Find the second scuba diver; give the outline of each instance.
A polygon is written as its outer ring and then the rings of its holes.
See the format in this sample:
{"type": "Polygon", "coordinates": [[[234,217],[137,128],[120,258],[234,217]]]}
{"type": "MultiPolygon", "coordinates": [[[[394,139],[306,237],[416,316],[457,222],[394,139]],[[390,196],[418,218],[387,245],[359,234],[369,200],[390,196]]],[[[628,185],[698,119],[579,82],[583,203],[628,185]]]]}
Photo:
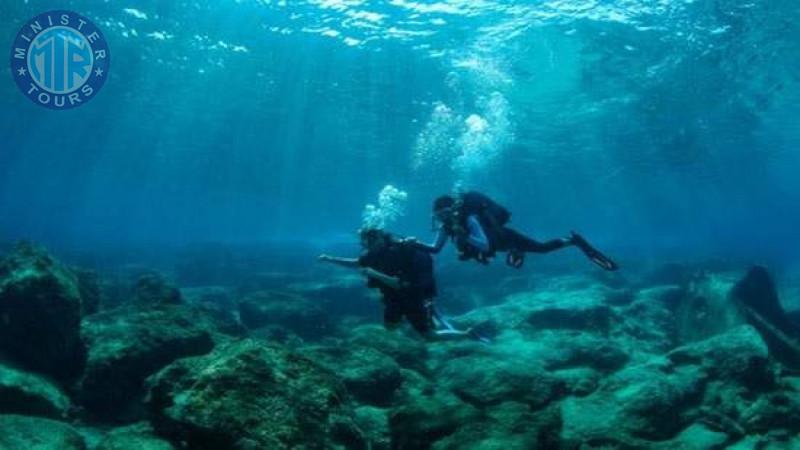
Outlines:
{"type": "Polygon", "coordinates": [[[438,254],[448,239],[452,239],[459,251],[459,258],[463,260],[474,259],[485,265],[497,252],[507,252],[506,262],[512,267],[519,268],[524,264],[525,253],[546,253],[570,246],[578,247],[594,263],[606,270],[613,271],[618,269],[618,265],[593,247],[580,235],[573,231],[568,238],[539,242],[507,226],[512,214],[504,207],[483,194],[475,191],[460,194],[456,196],[444,195],[437,198],[433,205],[434,218],[441,222],[435,242],[431,244],[416,243],[419,249],[438,254]]]}
{"type": "Polygon", "coordinates": [[[470,338],[485,342],[487,341],[470,330],[464,331],[455,329],[438,313],[433,304],[433,299],[437,294],[433,270],[433,262],[429,253],[422,250],[416,245],[395,237],[391,234],[379,229],[371,228],[360,231],[361,242],[364,252],[360,258],[341,258],[323,254],[319,256],[320,261],[330,262],[344,267],[361,269],[368,280],[368,287],[380,289],[385,307],[384,316],[384,326],[390,330],[398,328],[402,323],[404,317],[408,320],[416,331],[426,339],[432,341],[470,338]]]}

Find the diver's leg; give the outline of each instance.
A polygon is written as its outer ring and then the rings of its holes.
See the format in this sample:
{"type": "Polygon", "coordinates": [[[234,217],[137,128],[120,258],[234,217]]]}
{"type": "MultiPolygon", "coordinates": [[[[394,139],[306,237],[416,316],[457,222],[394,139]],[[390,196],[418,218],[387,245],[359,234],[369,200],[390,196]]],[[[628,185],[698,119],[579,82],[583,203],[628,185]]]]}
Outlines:
{"type": "MultiPolygon", "coordinates": [[[[452,326],[444,317],[437,313],[432,302],[428,301],[424,306],[424,315],[428,318],[426,322],[418,322],[429,324],[428,328],[414,326],[425,339],[431,342],[453,341],[464,340],[477,340],[487,344],[489,340],[470,329],[466,330],[459,330],[452,326]],[[445,328],[440,328],[436,329],[434,318],[445,328]]],[[[419,321],[422,313],[418,310],[417,314],[406,314],[413,326],[415,321],[419,321]]]]}
{"type": "Polygon", "coordinates": [[[570,239],[571,243],[579,248],[592,262],[606,270],[611,271],[618,270],[619,267],[617,263],[592,246],[579,234],[572,230],[572,235],[570,239]]]}
{"type": "Polygon", "coordinates": [[[501,246],[503,250],[512,251],[530,252],[535,253],[547,253],[572,245],[572,240],[569,238],[555,239],[544,242],[537,241],[509,227],[503,227],[502,239],[503,242],[501,246]]]}
{"type": "Polygon", "coordinates": [[[384,319],[383,324],[385,329],[392,331],[397,329],[402,325],[403,313],[400,307],[399,307],[397,299],[389,299],[385,299],[384,319]]]}

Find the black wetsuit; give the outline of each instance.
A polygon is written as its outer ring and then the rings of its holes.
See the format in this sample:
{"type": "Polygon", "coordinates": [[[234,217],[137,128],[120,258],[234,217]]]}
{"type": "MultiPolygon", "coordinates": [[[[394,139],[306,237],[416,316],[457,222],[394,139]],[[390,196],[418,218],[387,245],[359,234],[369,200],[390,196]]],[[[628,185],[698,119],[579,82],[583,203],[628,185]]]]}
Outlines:
{"type": "Polygon", "coordinates": [[[517,251],[539,253],[546,253],[563,248],[569,245],[568,241],[564,239],[555,239],[544,242],[537,241],[507,226],[503,226],[494,232],[489,234],[493,250],[498,251],[517,251]]]}
{"type": "Polygon", "coordinates": [[[377,280],[370,279],[368,286],[374,288],[378,288],[382,293],[385,306],[384,317],[384,325],[389,326],[397,325],[405,317],[419,333],[424,334],[434,329],[430,300],[436,295],[436,288],[433,273],[433,261],[429,254],[409,245],[395,243],[378,252],[369,252],[363,255],[359,259],[360,266],[374,269],[387,275],[399,278],[407,287],[396,289],[386,285],[377,280]]]}

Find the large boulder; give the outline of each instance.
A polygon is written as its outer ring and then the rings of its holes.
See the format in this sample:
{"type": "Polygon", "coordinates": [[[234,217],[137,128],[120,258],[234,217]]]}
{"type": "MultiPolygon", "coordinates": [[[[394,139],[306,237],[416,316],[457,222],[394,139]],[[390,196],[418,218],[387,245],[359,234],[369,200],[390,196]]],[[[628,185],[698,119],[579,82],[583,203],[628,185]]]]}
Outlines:
{"type": "Polygon", "coordinates": [[[777,429],[784,429],[795,432],[800,431],[800,395],[794,392],[775,392],[760,396],[742,412],[740,423],[748,433],[765,433],[777,429]]]}
{"type": "Polygon", "coordinates": [[[71,450],[85,450],[86,446],[82,437],[76,430],[64,423],[48,419],[16,415],[0,415],[0,449],[71,450]]]}
{"type": "Polygon", "coordinates": [[[179,358],[209,353],[214,347],[213,333],[235,333],[238,329],[232,320],[205,309],[180,305],[153,305],[147,307],[129,306],[89,316],[83,323],[83,335],[88,345],[89,355],[86,370],[80,382],[80,396],[82,403],[92,411],[108,416],[121,412],[134,400],[142,396],[142,382],[150,375],[179,358]]]}
{"type": "Polygon", "coordinates": [[[584,443],[595,445],[605,444],[615,448],[635,447],[642,448],[648,446],[647,442],[668,439],[690,423],[692,409],[702,398],[704,380],[702,372],[696,366],[677,369],[667,361],[658,361],[647,364],[630,366],[604,380],[599,389],[589,396],[579,398],[569,397],[560,404],[563,423],[562,438],[569,447],[584,443]]]}
{"type": "Polygon", "coordinates": [[[190,448],[222,450],[227,449],[248,450],[252,449],[331,448],[341,444],[351,448],[363,448],[363,439],[352,421],[351,413],[343,402],[345,390],[332,374],[308,358],[262,341],[245,339],[217,349],[209,355],[178,360],[149,379],[148,404],[156,430],[161,434],[186,443],[190,448]]]}
{"type": "Polygon", "coordinates": [[[494,306],[476,310],[459,317],[457,322],[464,326],[475,327],[485,334],[493,336],[506,329],[514,329],[529,333],[533,333],[545,329],[589,331],[603,334],[608,332],[615,318],[613,310],[607,303],[610,290],[600,285],[592,285],[588,288],[584,287],[577,288],[569,284],[554,284],[549,289],[533,292],[525,292],[509,295],[504,303],[494,306]]]}
{"type": "Polygon", "coordinates": [[[325,313],[318,303],[312,302],[297,294],[273,291],[260,291],[247,296],[238,303],[239,315],[243,324],[251,329],[272,326],[278,326],[289,330],[301,337],[308,339],[316,339],[329,335],[330,327],[325,313]]]}
{"type": "Polygon", "coordinates": [[[463,400],[480,407],[499,404],[510,399],[526,404],[534,408],[540,408],[567,392],[564,383],[541,368],[533,364],[521,364],[517,361],[513,361],[486,356],[473,355],[457,358],[447,362],[437,375],[441,384],[451,390],[463,400]]]}
{"type": "Polygon", "coordinates": [[[539,411],[532,411],[527,405],[513,401],[508,401],[488,409],[485,417],[460,427],[456,432],[436,442],[432,448],[436,450],[484,450],[488,449],[507,450],[524,450],[538,448],[559,448],[559,431],[561,424],[559,410],[555,407],[549,407],[539,411]]]}
{"type": "Polygon", "coordinates": [[[775,375],[769,364],[768,350],[764,341],[755,329],[747,325],[743,325],[739,327],[701,342],[692,343],[674,350],[667,355],[670,361],[679,366],[693,365],[700,366],[710,379],[740,386],[757,392],[767,390],[775,385],[775,375]]]}
{"type": "Polygon", "coordinates": [[[73,271],[77,277],[80,296],[82,301],[82,312],[83,316],[94,314],[100,310],[107,302],[104,282],[96,272],[89,270],[73,268],[73,271]]]}
{"type": "Polygon", "coordinates": [[[108,433],[99,443],[94,450],[174,450],[176,447],[170,442],[159,437],[154,434],[151,426],[147,423],[141,423],[115,429],[108,433]]]}
{"type": "Polygon", "coordinates": [[[354,396],[358,402],[375,406],[389,406],[393,402],[395,393],[403,382],[403,378],[400,367],[393,359],[375,349],[368,347],[327,348],[321,347],[303,351],[332,372],[343,382],[348,392],[354,396]]]}
{"type": "Polygon", "coordinates": [[[31,244],[20,244],[13,253],[0,264],[0,351],[28,369],[63,379],[77,375],[83,366],[85,352],[80,335],[80,325],[82,306],[78,279],[72,271],[54,259],[42,249],[31,244]]]}
{"type": "Polygon", "coordinates": [[[789,367],[800,370],[800,329],[789,314],[784,309],[780,301],[774,284],[769,274],[765,268],[757,266],[750,269],[746,275],[733,288],[731,294],[741,305],[747,322],[754,327],[761,334],[770,350],[771,355],[789,367]]]}
{"type": "Polygon", "coordinates": [[[133,301],[139,305],[147,305],[180,304],[183,300],[180,290],[176,287],[160,274],[153,272],[147,272],[139,276],[133,287],[133,301]]]}
{"type": "Polygon", "coordinates": [[[359,428],[363,433],[366,440],[372,450],[387,450],[391,449],[391,434],[389,426],[389,410],[371,406],[360,406],[354,410],[355,420],[359,428]]]}
{"type": "Polygon", "coordinates": [[[478,420],[481,414],[477,408],[464,401],[450,391],[441,387],[412,371],[405,371],[406,381],[398,396],[398,401],[389,414],[389,426],[393,448],[424,449],[430,448],[434,442],[455,432],[460,428],[478,420]]]}
{"type": "Polygon", "coordinates": [[[616,341],[635,359],[647,359],[654,355],[660,355],[672,349],[678,344],[677,337],[676,321],[673,312],[676,303],[686,296],[684,290],[678,286],[670,285],[645,288],[637,292],[631,303],[617,309],[618,316],[622,319],[616,322],[612,333],[616,341]]]}
{"type": "Polygon", "coordinates": [[[39,416],[56,419],[66,419],[72,404],[68,397],[54,384],[42,376],[21,371],[0,363],[0,414],[13,414],[39,416]]]}
{"type": "Polygon", "coordinates": [[[702,271],[695,274],[687,285],[684,296],[673,303],[674,309],[676,334],[678,342],[685,343],[700,341],[721,333],[745,323],[744,317],[741,310],[731,296],[731,290],[740,276],[740,272],[713,273],[702,271]]]}
{"type": "Polygon", "coordinates": [[[681,450],[704,449],[714,450],[728,448],[730,448],[725,446],[731,441],[731,437],[727,434],[699,423],[694,423],[683,430],[671,440],[662,442],[651,447],[657,450],[681,450]]]}
{"type": "Polygon", "coordinates": [[[428,355],[428,348],[424,340],[412,338],[404,334],[387,330],[384,326],[372,325],[363,325],[346,331],[347,345],[353,347],[359,346],[364,347],[371,347],[392,358],[402,367],[425,373],[427,369],[426,363],[428,355]]]}

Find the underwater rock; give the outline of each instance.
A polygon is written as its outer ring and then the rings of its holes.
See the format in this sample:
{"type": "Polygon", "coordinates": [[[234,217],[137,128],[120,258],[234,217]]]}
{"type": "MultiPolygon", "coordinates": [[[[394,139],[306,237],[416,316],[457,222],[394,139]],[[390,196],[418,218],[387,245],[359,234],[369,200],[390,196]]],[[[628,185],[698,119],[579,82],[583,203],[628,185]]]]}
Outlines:
{"type": "MultiPolygon", "coordinates": [[[[508,296],[505,302],[499,305],[476,310],[459,317],[459,323],[469,327],[475,327],[484,333],[493,336],[506,329],[517,329],[529,332],[534,332],[544,329],[564,329],[607,333],[614,319],[613,309],[605,303],[609,290],[599,285],[572,290],[569,277],[562,285],[554,284],[555,288],[531,293],[524,292],[508,296]]],[[[580,286],[584,286],[582,280],[580,286]]]]}
{"type": "Polygon", "coordinates": [[[369,443],[370,450],[391,450],[391,435],[389,425],[389,410],[370,406],[359,406],[354,412],[356,422],[359,428],[363,432],[365,440],[369,443]]]}
{"type": "Polygon", "coordinates": [[[149,423],[144,422],[128,426],[114,429],[103,438],[93,450],[174,450],[176,447],[169,442],[154,435],[152,428],[149,423]]]}
{"type": "Polygon", "coordinates": [[[461,427],[467,426],[480,418],[481,414],[477,408],[465,402],[448,390],[439,387],[412,371],[404,371],[406,381],[401,390],[397,404],[391,411],[389,417],[389,423],[391,434],[392,448],[401,449],[405,448],[422,450],[431,448],[432,443],[453,433],[461,427]]]}
{"type": "Polygon", "coordinates": [[[646,359],[655,354],[662,354],[672,349],[678,344],[675,318],[667,305],[668,300],[677,295],[682,295],[682,291],[674,286],[661,286],[642,290],[636,296],[636,300],[629,305],[618,309],[617,314],[624,319],[615,323],[613,334],[617,343],[623,347],[625,351],[635,359],[646,359]]]}
{"type": "Polygon", "coordinates": [[[746,323],[741,310],[731,297],[730,292],[740,273],[731,273],[713,274],[703,271],[696,274],[688,284],[684,297],[675,303],[676,337],[680,343],[686,343],[700,341],[721,333],[746,323]]]}
{"type": "Polygon", "coordinates": [[[757,266],[750,269],[744,278],[739,281],[732,289],[731,296],[741,303],[747,323],[751,325],[761,334],[770,350],[770,354],[789,367],[800,370],[800,331],[783,308],[772,280],[765,268],[757,266]]]}
{"type": "Polygon", "coordinates": [[[486,449],[525,450],[539,448],[559,448],[561,421],[558,407],[549,407],[539,411],[532,411],[527,405],[513,401],[508,401],[487,410],[485,416],[479,420],[461,427],[454,433],[436,442],[432,448],[436,450],[479,450],[486,449]]]}
{"type": "Polygon", "coordinates": [[[688,411],[701,400],[704,385],[702,372],[694,366],[675,371],[668,362],[654,362],[627,367],[604,380],[599,389],[590,395],[582,398],[569,397],[560,403],[563,424],[562,438],[570,448],[581,443],[600,443],[616,448],[630,446],[641,448],[649,441],[668,439],[689,424],[688,411]]]}
{"type": "Polygon", "coordinates": [[[0,263],[0,351],[28,369],[62,379],[71,378],[79,373],[84,364],[85,350],[80,335],[80,325],[82,305],[78,278],[71,270],[54,259],[44,250],[31,244],[24,243],[17,246],[14,252],[0,263]]]}
{"type": "Polygon", "coordinates": [[[105,295],[101,279],[98,274],[93,271],[81,269],[72,268],[77,277],[79,290],[82,301],[82,316],[86,316],[97,313],[105,302],[104,299],[105,295]]]}
{"type": "Polygon", "coordinates": [[[558,370],[551,373],[564,383],[565,389],[568,395],[572,395],[576,397],[583,397],[592,393],[598,388],[601,377],[599,373],[593,369],[582,367],[558,370]]]}
{"type": "Polygon", "coordinates": [[[80,396],[82,403],[94,412],[106,414],[119,413],[133,400],[142,394],[141,384],[150,375],[179,358],[209,353],[215,345],[211,334],[235,331],[235,327],[230,322],[203,309],[181,305],[154,305],[149,307],[128,306],[90,316],[83,323],[83,333],[89,348],[89,355],[86,370],[80,384],[80,396]]]}
{"type": "Polygon", "coordinates": [[[746,409],[742,413],[740,421],[745,430],[749,433],[765,433],[777,429],[784,429],[797,432],[800,428],[800,396],[795,393],[785,392],[776,392],[761,396],[746,409]]]}
{"type": "Polygon", "coordinates": [[[163,276],[154,272],[140,274],[133,287],[133,300],[135,304],[145,305],[179,304],[183,302],[183,299],[179,289],[166,280],[163,276]]]}
{"type": "Polygon", "coordinates": [[[674,438],[668,441],[651,446],[656,450],[697,449],[712,450],[725,448],[725,445],[731,440],[730,436],[722,432],[713,430],[702,424],[695,423],[689,426],[682,431],[674,438]]]}
{"type": "Polygon", "coordinates": [[[387,355],[396,361],[402,367],[425,373],[427,369],[426,362],[428,355],[428,348],[424,340],[412,338],[401,333],[387,330],[383,327],[378,325],[362,325],[347,331],[346,338],[349,346],[361,346],[373,348],[387,355]]]}
{"type": "Polygon", "coordinates": [[[508,300],[513,301],[531,302],[531,306],[526,315],[526,322],[536,329],[571,329],[591,331],[604,331],[608,329],[612,318],[612,310],[605,303],[606,297],[605,292],[595,289],[580,291],[575,291],[568,294],[562,293],[544,293],[532,296],[536,298],[524,298],[530,296],[523,294],[523,298],[508,300]]]}
{"type": "Polygon", "coordinates": [[[360,403],[376,406],[388,406],[393,402],[395,393],[403,382],[400,366],[390,357],[372,348],[366,347],[352,347],[348,348],[318,348],[305,350],[301,353],[308,355],[335,374],[344,384],[348,391],[360,403]]]}
{"type": "Polygon", "coordinates": [[[558,330],[554,331],[546,330],[535,335],[535,340],[546,350],[541,356],[541,364],[548,370],[556,370],[574,367],[588,367],[604,373],[609,373],[618,370],[628,363],[630,357],[614,342],[597,334],[558,330]]]}
{"type": "Polygon", "coordinates": [[[71,450],[85,450],[86,446],[82,437],[77,431],[65,423],[48,419],[16,415],[0,415],[0,449],[71,450]]]}
{"type": "Polygon", "coordinates": [[[0,363],[0,414],[12,414],[38,416],[56,419],[65,419],[69,412],[71,405],[69,398],[54,384],[41,376],[21,371],[0,363]]]}
{"type": "Polygon", "coordinates": [[[511,361],[490,356],[465,356],[448,361],[437,374],[439,383],[451,390],[463,400],[479,407],[498,404],[510,399],[526,404],[535,409],[540,408],[567,392],[563,382],[543,369],[532,364],[521,364],[517,361],[511,361]]]}
{"type": "Polygon", "coordinates": [[[704,341],[693,343],[673,350],[667,356],[676,366],[691,365],[698,365],[702,368],[709,378],[743,386],[754,391],[764,391],[775,385],[775,377],[769,363],[767,346],[755,328],[744,325],[727,332],[713,337],[704,341]]]}
{"type": "Polygon", "coordinates": [[[333,375],[312,360],[274,345],[259,341],[246,339],[218,348],[209,355],[180,359],[148,379],[149,393],[147,403],[152,415],[152,421],[158,433],[186,443],[192,449],[239,449],[334,448],[336,443],[351,448],[364,448],[363,438],[352,421],[351,413],[343,402],[345,390],[333,375]]]}
{"type": "Polygon", "coordinates": [[[320,306],[296,294],[273,291],[260,291],[247,296],[238,302],[239,315],[242,323],[250,329],[254,329],[267,326],[278,326],[283,327],[306,339],[318,339],[327,335],[330,329],[326,314],[320,306]]]}
{"type": "Polygon", "coordinates": [[[199,286],[190,288],[180,288],[181,294],[187,304],[213,306],[223,308],[230,310],[235,310],[236,306],[232,289],[220,286],[199,286]]]}

